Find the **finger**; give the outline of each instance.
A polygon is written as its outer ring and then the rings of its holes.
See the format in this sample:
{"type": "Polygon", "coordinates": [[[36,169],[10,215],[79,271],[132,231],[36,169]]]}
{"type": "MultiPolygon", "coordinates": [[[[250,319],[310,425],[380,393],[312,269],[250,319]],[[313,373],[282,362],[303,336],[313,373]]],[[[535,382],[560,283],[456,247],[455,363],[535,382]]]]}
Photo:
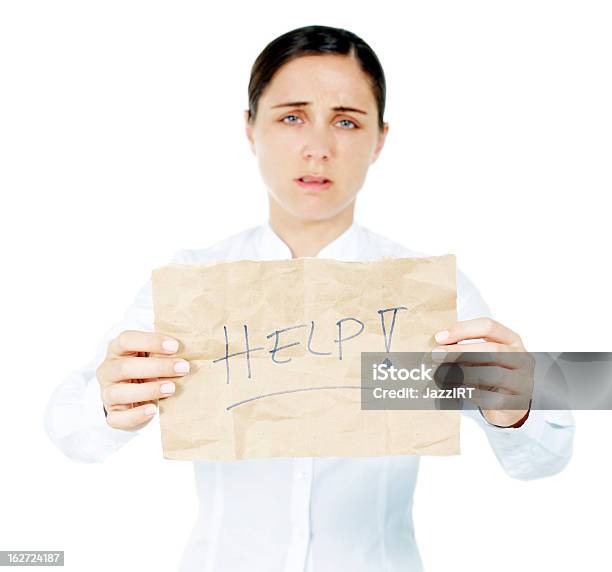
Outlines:
{"type": "Polygon", "coordinates": [[[464,344],[457,344],[453,345],[436,347],[431,353],[431,357],[435,362],[452,363],[473,363],[495,365],[512,369],[522,367],[526,362],[526,357],[525,352],[508,351],[505,345],[492,342],[482,342],[484,343],[464,344]]]}
{"type": "Polygon", "coordinates": [[[501,392],[517,395],[531,394],[532,390],[532,383],[528,377],[520,370],[515,370],[507,369],[495,366],[477,366],[463,365],[461,368],[463,372],[463,383],[470,386],[485,390],[501,392]]]}
{"type": "Polygon", "coordinates": [[[157,408],[154,404],[148,403],[137,407],[120,410],[110,410],[106,419],[108,425],[115,428],[128,430],[137,428],[145,424],[155,415],[157,408]]]}
{"type": "Polygon", "coordinates": [[[487,410],[506,410],[523,411],[529,408],[530,400],[529,396],[525,395],[518,395],[508,394],[480,389],[476,388],[468,398],[482,409],[487,410]]]}
{"type": "Polygon", "coordinates": [[[434,337],[437,343],[445,345],[450,344],[454,344],[462,340],[475,339],[481,339],[502,344],[512,344],[521,340],[518,334],[496,321],[490,318],[478,318],[474,319],[456,322],[447,328],[436,333],[434,337]]]}
{"type": "Polygon", "coordinates": [[[496,388],[502,389],[505,377],[503,372],[510,371],[496,366],[479,366],[451,363],[446,363],[441,365],[435,370],[434,379],[437,386],[441,388],[462,387],[467,387],[487,389],[496,388]]]}
{"type": "Polygon", "coordinates": [[[139,352],[158,353],[164,355],[175,353],[179,347],[179,342],[173,338],[159,333],[131,330],[127,330],[122,332],[109,343],[108,353],[109,357],[135,354],[139,352]]]}
{"type": "Polygon", "coordinates": [[[123,382],[110,384],[102,389],[102,399],[107,409],[115,405],[125,405],[148,401],[156,400],[168,397],[174,394],[176,389],[176,385],[173,381],[166,379],[163,379],[142,383],[123,382]]]}
{"type": "Polygon", "coordinates": [[[185,360],[177,358],[129,357],[118,358],[106,360],[102,365],[98,373],[98,378],[102,385],[135,379],[154,379],[164,377],[175,377],[182,376],[189,372],[190,368],[189,362],[185,360]]]}

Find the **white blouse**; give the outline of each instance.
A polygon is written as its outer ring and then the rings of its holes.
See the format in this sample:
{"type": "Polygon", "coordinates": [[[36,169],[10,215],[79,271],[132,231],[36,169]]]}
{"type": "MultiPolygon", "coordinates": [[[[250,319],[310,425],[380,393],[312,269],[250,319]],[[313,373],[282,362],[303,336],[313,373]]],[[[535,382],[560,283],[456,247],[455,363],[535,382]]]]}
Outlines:
{"type": "MultiPolygon", "coordinates": [[[[298,571],[317,572],[423,570],[412,523],[412,506],[420,456],[389,456],[358,458],[283,458],[231,461],[193,461],[199,504],[199,517],[182,555],[180,572],[249,570],[253,572],[298,571]]],[[[100,462],[152,425],[135,432],[112,428],[106,424],[95,370],[104,359],[109,341],[125,329],[154,331],[154,315],[150,280],[140,291],[125,316],[100,342],[96,356],[86,367],[72,373],[54,391],[46,408],[45,425],[49,438],[68,457],[79,462],[100,462]]],[[[562,471],[571,457],[575,423],[569,411],[532,411],[521,428],[499,428],[489,424],[475,408],[462,411],[482,427],[504,471],[513,478],[534,479],[562,471]]],[[[179,250],[172,262],[189,263],[242,260],[272,260],[292,258],[290,249],[266,223],[230,237],[204,250],[179,250]]],[[[376,260],[384,256],[413,257],[427,256],[389,240],[354,222],[343,234],[321,250],[317,257],[348,261],[376,260]]],[[[457,278],[457,311],[459,320],[492,315],[473,283],[458,269],[457,278]]]]}

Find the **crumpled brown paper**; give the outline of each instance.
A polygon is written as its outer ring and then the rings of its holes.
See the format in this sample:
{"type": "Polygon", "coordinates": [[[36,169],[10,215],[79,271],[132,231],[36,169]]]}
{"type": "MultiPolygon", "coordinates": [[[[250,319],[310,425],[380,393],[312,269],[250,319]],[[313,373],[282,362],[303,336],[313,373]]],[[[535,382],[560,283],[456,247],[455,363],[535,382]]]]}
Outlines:
{"type": "Polygon", "coordinates": [[[454,255],[421,258],[385,258],[372,262],[342,262],[314,257],[275,261],[244,261],[209,264],[173,264],[153,270],[152,279],[156,330],[180,341],[178,356],[191,362],[190,374],[175,379],[177,387],[174,396],[158,401],[164,458],[226,460],[253,458],[406,455],[446,455],[459,453],[459,416],[457,411],[360,410],[360,353],[366,351],[429,351],[435,346],[434,333],[456,320],[456,271],[454,255]],[[393,312],[385,313],[387,336],[383,335],[380,310],[403,306],[408,309],[397,313],[390,347],[386,347],[393,312]],[[246,351],[246,335],[250,352],[225,359],[226,355],[246,351]]]}

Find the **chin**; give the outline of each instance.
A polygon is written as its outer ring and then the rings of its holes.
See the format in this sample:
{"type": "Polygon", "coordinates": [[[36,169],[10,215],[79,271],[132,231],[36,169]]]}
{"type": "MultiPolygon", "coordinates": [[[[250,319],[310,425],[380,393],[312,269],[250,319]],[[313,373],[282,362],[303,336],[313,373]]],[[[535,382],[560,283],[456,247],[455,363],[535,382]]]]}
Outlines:
{"type": "Polygon", "coordinates": [[[301,196],[297,196],[293,193],[275,193],[271,192],[270,197],[283,210],[295,218],[304,221],[310,221],[314,222],[326,220],[334,217],[352,205],[356,198],[356,194],[349,197],[345,196],[341,196],[337,193],[333,193],[327,192],[323,194],[301,194],[301,196]]]}

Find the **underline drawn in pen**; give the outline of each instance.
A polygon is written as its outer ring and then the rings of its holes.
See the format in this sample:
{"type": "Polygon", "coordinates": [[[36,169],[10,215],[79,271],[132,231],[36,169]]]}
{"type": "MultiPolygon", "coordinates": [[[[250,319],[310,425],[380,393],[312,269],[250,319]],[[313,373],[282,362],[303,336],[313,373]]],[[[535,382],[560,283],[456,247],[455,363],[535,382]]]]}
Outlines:
{"type": "Polygon", "coordinates": [[[268,397],[291,393],[307,391],[329,389],[362,389],[362,386],[348,385],[339,385],[337,386],[324,386],[301,388],[287,390],[269,393],[256,396],[237,402],[226,407],[225,410],[228,411],[238,406],[257,400],[268,397]]]}

